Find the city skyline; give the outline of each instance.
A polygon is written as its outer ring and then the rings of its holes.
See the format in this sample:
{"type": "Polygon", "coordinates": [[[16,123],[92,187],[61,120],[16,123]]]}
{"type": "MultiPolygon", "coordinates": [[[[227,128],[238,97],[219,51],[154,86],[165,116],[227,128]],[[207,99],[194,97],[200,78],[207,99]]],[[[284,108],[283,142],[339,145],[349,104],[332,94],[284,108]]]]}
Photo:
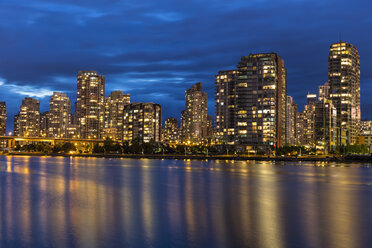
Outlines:
{"type": "MultiPolygon", "coordinates": [[[[55,93],[67,95],[67,97],[70,95],[77,95],[75,94],[70,94],[63,92],[53,91],[50,96],[48,95],[41,97],[33,96],[31,93],[31,97],[39,101],[40,107],[40,115],[45,112],[49,109],[49,100],[53,97],[55,93]],[[47,102],[47,106],[42,107],[43,100],[47,102]]],[[[216,115],[215,100],[215,92],[212,92],[212,95],[207,93],[208,112],[213,118],[213,122],[215,122],[216,115]]],[[[302,105],[301,102],[307,99],[309,94],[318,94],[318,87],[322,86],[321,84],[317,85],[315,91],[309,91],[303,99],[294,99],[294,97],[288,93],[288,81],[286,87],[287,89],[287,95],[293,99],[297,106],[299,105],[302,107],[297,108],[299,112],[305,108],[306,108],[306,103],[302,105]]],[[[14,119],[17,114],[9,116],[13,111],[8,106],[7,111],[8,118],[7,119],[7,132],[13,132],[14,128],[14,119]]],[[[175,118],[181,122],[182,118],[182,110],[177,113],[170,113],[165,110],[167,116],[163,117],[163,121],[169,118],[175,118]]],[[[73,118],[73,114],[75,110],[76,104],[76,98],[71,100],[70,106],[71,110],[71,118],[73,118]]],[[[104,90],[104,98],[110,97],[113,92],[123,92],[122,90],[118,89],[112,91],[104,90]]],[[[100,73],[104,79],[103,78],[104,82],[106,76],[102,73],[92,70],[84,71],[79,70],[75,75],[79,78],[80,72],[89,72],[100,73]]],[[[161,102],[161,99],[155,97],[147,101],[155,103],[161,102]]],[[[220,69],[220,72],[232,72],[237,69],[234,69],[231,65],[229,70],[220,69]]],[[[368,120],[367,117],[362,114],[362,120],[368,120]]],[[[130,91],[125,93],[128,95],[131,95],[130,91]]],[[[337,44],[337,42],[330,44],[331,48],[333,44],[337,44]]],[[[77,93],[79,86],[75,89],[77,93]]],[[[22,101],[26,98],[30,96],[25,96],[22,101]]],[[[194,81],[190,87],[196,83],[194,81]]],[[[137,97],[132,95],[135,99],[137,97]]],[[[9,101],[4,100],[5,103],[9,101]]],[[[288,77],[288,71],[286,76],[288,77]]],[[[75,80],[75,86],[76,84],[76,78],[75,80]]],[[[167,103],[165,106],[169,106],[167,103]]],[[[79,84],[79,79],[77,83],[79,84]]],[[[185,91],[187,89],[182,89],[185,91]]],[[[363,109],[363,104],[361,108],[363,109]]]]}
{"type": "Polygon", "coordinates": [[[184,247],[330,247],[369,247],[372,241],[369,231],[372,226],[372,92],[372,54],[370,29],[372,25],[372,1],[322,0],[183,0],[0,0],[0,247],[184,247]]]}
{"type": "MultiPolygon", "coordinates": [[[[360,102],[360,57],[357,48],[348,42],[341,41],[330,44],[328,70],[329,82],[318,86],[318,94],[306,94],[307,103],[303,111],[298,111],[297,105],[291,96],[287,96],[287,71],[284,60],[277,53],[259,53],[241,57],[236,69],[219,71],[215,81],[215,129],[213,129],[213,117],[208,114],[207,103],[208,95],[203,90],[202,81],[185,90],[185,109],[180,112],[180,126],[171,118],[165,119],[165,129],[162,120],[162,106],[153,102],[147,103],[130,102],[130,94],[115,90],[106,98],[105,83],[105,76],[95,71],[79,71],[77,77],[77,99],[73,113],[71,111],[71,101],[65,94],[54,92],[51,98],[49,111],[40,113],[40,101],[34,98],[26,97],[22,102],[19,113],[14,116],[14,135],[20,137],[55,137],[59,138],[70,137],[93,140],[110,138],[114,142],[135,144],[138,140],[145,143],[160,142],[189,145],[216,145],[222,147],[233,147],[237,150],[258,153],[268,153],[273,149],[296,145],[311,147],[322,153],[327,153],[348,145],[365,145],[367,135],[361,127],[360,102]]],[[[2,115],[2,121],[6,120],[6,115],[2,115]]],[[[5,136],[4,130],[0,136],[5,136]]]]}
{"type": "MultiPolygon", "coordinates": [[[[213,5],[191,1],[177,5],[163,1],[152,3],[136,3],[136,7],[116,2],[106,6],[98,1],[71,3],[64,1],[45,2],[40,0],[30,3],[19,1],[4,1],[0,4],[2,17],[7,19],[0,27],[4,37],[1,41],[0,79],[0,98],[8,102],[9,116],[14,115],[23,98],[27,96],[41,96],[41,111],[46,110],[49,95],[54,91],[66,93],[70,99],[75,99],[75,77],[78,70],[95,70],[107,77],[107,91],[121,90],[133,94],[133,101],[148,102],[155,98],[160,100],[159,104],[164,106],[164,119],[182,111],[184,103],[182,90],[201,80],[209,97],[209,114],[213,114],[213,94],[214,76],[217,71],[232,69],[241,56],[247,56],[251,53],[276,52],[282,57],[288,70],[288,93],[302,110],[307,92],[316,92],[316,86],[327,82],[327,55],[330,43],[337,42],[341,31],[341,38],[357,47],[361,55],[361,80],[362,118],[372,118],[367,96],[372,92],[369,87],[371,66],[366,58],[372,56],[372,52],[368,43],[368,34],[358,31],[369,27],[368,4],[355,3],[346,10],[342,3],[305,1],[295,3],[288,1],[270,4],[253,1],[233,1],[226,5],[221,1],[215,1],[213,5]],[[247,32],[241,32],[244,24],[252,21],[256,24],[247,32]]],[[[8,127],[14,122],[9,117],[8,127]]]]}

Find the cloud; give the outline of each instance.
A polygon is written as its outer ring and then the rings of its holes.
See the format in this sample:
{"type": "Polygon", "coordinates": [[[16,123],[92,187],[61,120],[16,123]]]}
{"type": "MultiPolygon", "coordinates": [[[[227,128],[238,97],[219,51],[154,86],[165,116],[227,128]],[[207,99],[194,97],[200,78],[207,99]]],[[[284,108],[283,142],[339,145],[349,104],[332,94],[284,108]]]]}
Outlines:
{"type": "Polygon", "coordinates": [[[48,89],[36,87],[35,86],[25,85],[20,86],[20,85],[6,83],[5,80],[0,78],[0,88],[3,88],[3,90],[20,95],[30,97],[43,98],[47,96],[51,96],[53,93],[53,91],[48,89]]]}
{"type": "Polygon", "coordinates": [[[183,16],[181,14],[173,12],[160,12],[156,13],[147,13],[146,16],[152,17],[159,20],[166,22],[174,22],[179,21],[183,19],[183,16]]]}

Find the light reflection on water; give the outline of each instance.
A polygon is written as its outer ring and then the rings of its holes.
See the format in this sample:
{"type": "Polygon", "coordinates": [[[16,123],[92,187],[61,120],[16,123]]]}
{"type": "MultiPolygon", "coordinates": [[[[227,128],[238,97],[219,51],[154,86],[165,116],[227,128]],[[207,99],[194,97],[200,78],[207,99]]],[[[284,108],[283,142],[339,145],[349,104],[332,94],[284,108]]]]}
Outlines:
{"type": "Polygon", "coordinates": [[[279,247],[368,247],[372,242],[370,232],[372,225],[372,168],[358,164],[286,163],[243,161],[214,161],[148,160],[46,157],[0,157],[0,247],[279,247]]]}

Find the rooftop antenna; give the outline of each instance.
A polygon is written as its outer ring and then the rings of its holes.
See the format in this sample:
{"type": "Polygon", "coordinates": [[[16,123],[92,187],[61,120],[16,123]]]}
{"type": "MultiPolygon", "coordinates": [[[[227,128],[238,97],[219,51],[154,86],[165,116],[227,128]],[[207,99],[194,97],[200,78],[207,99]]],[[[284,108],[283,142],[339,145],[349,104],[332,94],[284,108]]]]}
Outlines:
{"type": "Polygon", "coordinates": [[[342,41],[341,36],[341,32],[339,32],[339,36],[340,44],[342,41]]]}

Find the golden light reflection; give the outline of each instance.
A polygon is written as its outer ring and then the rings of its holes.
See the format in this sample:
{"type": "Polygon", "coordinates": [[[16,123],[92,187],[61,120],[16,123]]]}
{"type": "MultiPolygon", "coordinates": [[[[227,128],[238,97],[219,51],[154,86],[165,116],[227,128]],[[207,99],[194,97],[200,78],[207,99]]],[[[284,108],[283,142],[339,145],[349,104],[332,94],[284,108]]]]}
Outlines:
{"type": "Polygon", "coordinates": [[[199,247],[209,243],[211,247],[285,247],[301,238],[301,244],[307,244],[311,247],[361,247],[366,244],[363,240],[363,223],[367,223],[362,214],[371,199],[363,198],[361,192],[368,190],[368,175],[364,175],[358,168],[332,167],[320,167],[316,164],[289,165],[288,167],[267,162],[257,163],[237,161],[228,163],[224,161],[142,160],[73,158],[31,157],[6,157],[0,168],[0,211],[3,215],[0,224],[0,239],[12,239],[22,232],[21,242],[25,248],[37,242],[41,247],[50,244],[61,247],[75,246],[96,247],[103,243],[110,245],[120,243],[124,247],[128,245],[149,246],[154,244],[164,237],[175,246],[182,246],[186,241],[199,247]],[[293,237],[294,230],[299,237],[293,237]],[[301,219],[290,219],[297,216],[301,219]]]}
{"type": "Polygon", "coordinates": [[[260,169],[257,184],[257,203],[258,225],[257,227],[259,235],[259,240],[260,247],[275,247],[279,248],[281,247],[285,247],[283,243],[283,225],[281,216],[280,211],[280,201],[278,187],[279,189],[278,180],[278,175],[275,173],[276,167],[272,166],[267,166],[260,169]],[[263,175],[270,175],[268,176],[261,176],[263,175]]]}
{"type": "MultiPolygon", "coordinates": [[[[154,210],[153,199],[154,195],[152,193],[152,175],[150,170],[146,169],[145,170],[141,169],[141,180],[142,184],[141,189],[141,197],[142,217],[143,231],[147,240],[151,243],[153,241],[154,227],[153,218],[154,214],[154,210]]],[[[147,158],[146,160],[143,160],[143,163],[142,168],[150,168],[150,162],[147,158]]]]}
{"type": "Polygon", "coordinates": [[[359,235],[362,231],[358,224],[363,216],[359,215],[358,207],[360,202],[359,195],[355,193],[353,187],[344,184],[348,182],[348,178],[355,176],[355,174],[353,175],[354,170],[351,171],[347,169],[340,169],[336,175],[333,170],[328,169],[327,171],[329,174],[327,187],[323,190],[326,207],[323,217],[327,220],[323,222],[327,225],[326,229],[331,230],[332,234],[327,237],[325,245],[329,247],[338,247],[343,248],[358,247],[362,247],[359,243],[359,235]]]}

